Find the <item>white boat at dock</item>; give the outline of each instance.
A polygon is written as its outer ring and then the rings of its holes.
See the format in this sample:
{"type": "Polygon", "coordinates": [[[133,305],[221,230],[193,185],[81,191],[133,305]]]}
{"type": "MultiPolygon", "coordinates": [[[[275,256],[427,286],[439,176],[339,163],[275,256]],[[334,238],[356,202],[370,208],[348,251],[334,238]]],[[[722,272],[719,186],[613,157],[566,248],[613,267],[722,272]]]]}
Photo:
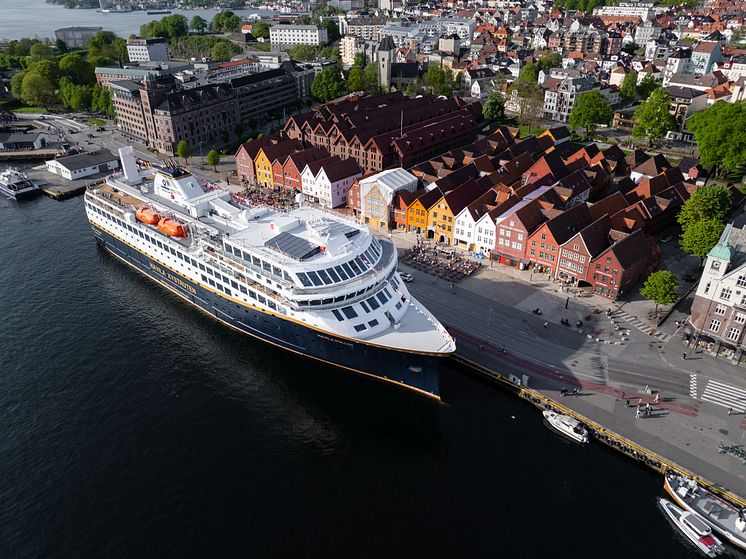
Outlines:
{"type": "Polygon", "coordinates": [[[664,498],[658,498],[659,505],[667,516],[686,538],[708,557],[716,557],[724,552],[725,549],[721,542],[713,535],[710,525],[700,516],[696,513],[684,510],[673,503],[664,498]]]}
{"type": "Polygon", "coordinates": [[[669,473],[664,478],[664,487],[678,505],[688,511],[698,514],[717,532],[733,545],[746,551],[746,509],[740,508],[717,496],[700,485],[693,479],[677,473],[669,473]]]}
{"type": "Polygon", "coordinates": [[[547,425],[560,434],[578,443],[583,444],[587,443],[589,439],[589,434],[586,428],[576,419],[570,416],[561,414],[553,410],[546,410],[542,412],[547,425]]]}

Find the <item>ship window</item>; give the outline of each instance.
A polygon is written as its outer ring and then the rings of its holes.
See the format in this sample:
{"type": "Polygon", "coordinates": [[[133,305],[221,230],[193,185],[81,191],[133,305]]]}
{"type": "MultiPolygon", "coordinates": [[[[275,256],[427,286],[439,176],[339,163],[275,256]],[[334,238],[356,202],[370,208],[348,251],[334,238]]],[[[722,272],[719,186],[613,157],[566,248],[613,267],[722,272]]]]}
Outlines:
{"type": "Polygon", "coordinates": [[[213,273],[212,269],[208,268],[206,268],[206,272],[210,275],[213,275],[213,273]]]}
{"type": "Polygon", "coordinates": [[[318,270],[318,274],[321,279],[324,283],[326,285],[333,283],[333,282],[326,272],[325,270],[318,270]]]}
{"type": "Polygon", "coordinates": [[[358,324],[354,326],[355,331],[360,332],[366,330],[366,328],[365,324],[358,324]]]}
{"type": "Polygon", "coordinates": [[[241,285],[239,287],[240,290],[244,295],[247,294],[247,288],[245,286],[241,285]]]}
{"type": "Polygon", "coordinates": [[[373,320],[368,322],[369,327],[371,327],[371,328],[376,326],[380,323],[375,319],[373,320]]]}
{"type": "Polygon", "coordinates": [[[206,275],[202,274],[201,277],[202,281],[206,283],[207,282],[207,278],[206,275]]]}
{"type": "Polygon", "coordinates": [[[266,298],[264,296],[260,295],[258,295],[258,299],[260,303],[265,304],[266,304],[266,298]]]}
{"type": "Polygon", "coordinates": [[[242,252],[242,257],[245,261],[250,262],[251,262],[251,256],[250,254],[246,252],[242,252]]]}
{"type": "Polygon", "coordinates": [[[304,287],[309,287],[313,285],[305,273],[297,273],[296,275],[301,282],[304,287]]]}
{"type": "Polygon", "coordinates": [[[311,302],[310,300],[310,305],[313,306],[319,306],[321,302],[319,301],[321,300],[312,300],[311,302]]]}
{"type": "Polygon", "coordinates": [[[361,269],[360,271],[360,268],[355,260],[353,260],[349,262],[349,266],[355,271],[355,275],[358,275],[362,273],[361,269]]]}
{"type": "Polygon", "coordinates": [[[190,257],[191,264],[196,268],[198,265],[197,261],[195,259],[191,259],[190,257]]]}
{"type": "Polygon", "coordinates": [[[370,307],[374,310],[379,308],[380,306],[379,304],[374,297],[372,297],[366,300],[366,301],[370,307]]]}
{"type": "Polygon", "coordinates": [[[338,310],[334,309],[332,312],[339,322],[344,320],[344,318],[340,312],[338,310]]]}
{"type": "Polygon", "coordinates": [[[315,286],[319,286],[324,285],[322,281],[315,272],[308,272],[308,276],[309,278],[315,286]]]}
{"type": "Polygon", "coordinates": [[[333,300],[332,298],[322,299],[322,305],[327,305],[332,304],[333,300]]]}
{"type": "Polygon", "coordinates": [[[369,308],[363,300],[362,302],[361,300],[360,305],[366,313],[369,312],[370,312],[370,310],[369,308]]]}
{"type": "Polygon", "coordinates": [[[238,285],[236,281],[232,280],[230,282],[231,286],[235,289],[238,289],[238,285]]]}
{"type": "Polygon", "coordinates": [[[258,257],[254,256],[252,256],[251,259],[252,264],[256,266],[261,266],[261,261],[258,257]]]}
{"type": "Polygon", "coordinates": [[[379,300],[380,300],[381,304],[385,304],[386,303],[388,299],[387,298],[383,292],[380,292],[376,295],[379,300]]]}
{"type": "Polygon", "coordinates": [[[276,310],[276,306],[274,302],[272,301],[268,301],[268,305],[271,309],[276,310]]]}
{"type": "Polygon", "coordinates": [[[254,291],[249,291],[249,294],[250,298],[255,299],[257,298],[256,295],[254,291]]]}
{"type": "Polygon", "coordinates": [[[169,250],[172,255],[176,255],[176,251],[173,247],[169,247],[169,250]]]}
{"type": "Polygon", "coordinates": [[[272,268],[272,272],[275,276],[280,277],[282,277],[282,271],[279,267],[273,266],[272,268]]]}
{"type": "Polygon", "coordinates": [[[334,302],[336,303],[339,302],[344,301],[345,297],[343,296],[338,296],[334,298],[334,302]]]}
{"type": "Polygon", "coordinates": [[[286,271],[283,270],[283,279],[289,282],[293,282],[292,281],[290,274],[286,271]]]}
{"type": "Polygon", "coordinates": [[[395,288],[397,288],[399,287],[399,283],[397,279],[396,278],[392,276],[392,278],[391,280],[394,285],[395,288]]]}
{"type": "Polygon", "coordinates": [[[213,279],[208,278],[208,281],[209,285],[213,286],[213,287],[217,285],[215,283],[213,279]]]}
{"type": "Polygon", "coordinates": [[[272,271],[272,267],[270,263],[265,261],[262,261],[262,266],[263,270],[271,273],[272,271]]]}
{"type": "Polygon", "coordinates": [[[177,251],[177,252],[176,256],[181,260],[183,260],[183,256],[182,253],[181,253],[177,251]]]}
{"type": "Polygon", "coordinates": [[[222,280],[227,284],[229,282],[229,278],[223,275],[222,276],[222,280]]]}
{"type": "Polygon", "coordinates": [[[342,269],[346,272],[349,278],[350,279],[354,278],[357,274],[351,268],[348,263],[343,263],[345,264],[341,264],[342,269]]]}
{"type": "Polygon", "coordinates": [[[341,278],[337,275],[333,268],[330,268],[326,270],[326,271],[333,281],[334,282],[340,282],[341,278]]]}
{"type": "Polygon", "coordinates": [[[345,271],[343,270],[341,266],[335,266],[334,269],[337,273],[342,279],[343,280],[349,279],[349,277],[345,271]]]}
{"type": "Polygon", "coordinates": [[[350,300],[348,299],[353,299],[355,297],[355,293],[348,293],[345,297],[345,299],[350,300]]]}
{"type": "Polygon", "coordinates": [[[138,231],[138,236],[139,234],[140,238],[144,238],[145,236],[143,232],[142,231],[138,231]]]}
{"type": "Polygon", "coordinates": [[[402,309],[401,308],[402,304],[401,302],[397,302],[395,306],[396,310],[402,309]]]}
{"type": "Polygon", "coordinates": [[[350,319],[355,318],[358,316],[356,312],[351,306],[346,306],[348,307],[343,307],[341,310],[344,315],[348,318],[350,319]]]}

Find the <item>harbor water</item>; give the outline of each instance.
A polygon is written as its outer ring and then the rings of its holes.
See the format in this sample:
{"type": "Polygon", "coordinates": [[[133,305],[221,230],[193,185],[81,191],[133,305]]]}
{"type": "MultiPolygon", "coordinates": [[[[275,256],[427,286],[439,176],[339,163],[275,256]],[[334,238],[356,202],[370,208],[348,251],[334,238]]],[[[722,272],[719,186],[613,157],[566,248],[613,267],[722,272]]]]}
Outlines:
{"type": "Polygon", "coordinates": [[[0,558],[154,557],[518,557],[627,558],[631,555],[678,559],[699,556],[671,528],[654,503],[663,479],[596,443],[581,448],[561,439],[542,425],[540,412],[511,396],[455,370],[446,370],[442,380],[443,406],[388,385],[311,363],[280,352],[222,326],[97,247],[85,219],[82,197],[63,202],[40,198],[26,203],[0,202],[0,558]]]}

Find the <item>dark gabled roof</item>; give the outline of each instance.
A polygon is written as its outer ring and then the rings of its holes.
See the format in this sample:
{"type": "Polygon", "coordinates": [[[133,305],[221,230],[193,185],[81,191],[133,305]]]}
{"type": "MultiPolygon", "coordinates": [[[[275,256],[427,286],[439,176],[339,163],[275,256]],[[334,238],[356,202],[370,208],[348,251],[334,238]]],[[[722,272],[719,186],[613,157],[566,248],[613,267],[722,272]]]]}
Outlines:
{"type": "Polygon", "coordinates": [[[556,217],[548,221],[546,225],[554,238],[558,245],[563,244],[570,238],[592,222],[592,220],[587,204],[583,203],[575,206],[565,211],[556,217]]]}
{"type": "Polygon", "coordinates": [[[357,175],[362,175],[362,171],[356,159],[352,158],[345,158],[347,159],[342,159],[337,162],[329,163],[323,165],[323,168],[329,181],[333,183],[357,175]]]}
{"type": "Polygon", "coordinates": [[[611,221],[609,215],[604,215],[582,229],[579,233],[592,259],[609,246],[609,233],[611,229],[611,221]]]}
{"type": "Polygon", "coordinates": [[[56,161],[69,170],[73,171],[107,163],[118,160],[117,157],[107,150],[101,150],[96,152],[86,153],[57,158],[56,161]]]}
{"type": "Polygon", "coordinates": [[[261,148],[272,165],[276,159],[280,159],[284,162],[287,156],[291,153],[303,149],[302,145],[298,139],[288,139],[276,143],[272,143],[261,148]]]}
{"type": "Polygon", "coordinates": [[[378,47],[378,51],[388,51],[395,50],[396,46],[390,36],[386,35],[381,40],[378,47]]]}
{"type": "Polygon", "coordinates": [[[618,145],[614,144],[602,151],[605,159],[618,162],[626,157],[625,153],[618,145]]]}
{"type": "Polygon", "coordinates": [[[556,182],[555,185],[570,190],[573,195],[590,189],[591,185],[587,178],[582,170],[578,170],[556,182]]]}
{"type": "Polygon", "coordinates": [[[326,149],[317,147],[313,147],[289,154],[282,166],[287,165],[288,161],[292,161],[296,169],[301,172],[309,162],[327,158],[330,156],[326,149]]]}
{"type": "Polygon", "coordinates": [[[644,150],[640,149],[635,149],[634,152],[626,156],[625,160],[631,170],[640,165],[645,161],[649,159],[651,156],[647,154],[644,150]]]}
{"type": "Polygon", "coordinates": [[[437,181],[438,187],[447,192],[455,188],[464,183],[470,179],[480,177],[480,172],[476,165],[472,163],[454,171],[437,181]]]}
{"type": "Polygon", "coordinates": [[[431,207],[439,200],[443,197],[443,192],[440,188],[436,187],[428,192],[422,196],[417,199],[427,211],[431,207]]]}
{"type": "Polygon", "coordinates": [[[253,161],[261,149],[277,142],[279,138],[271,136],[264,136],[266,137],[259,138],[246,143],[242,143],[237,152],[237,154],[242,150],[246,152],[253,161]]]}
{"type": "Polygon", "coordinates": [[[616,192],[589,206],[589,212],[594,220],[598,219],[604,215],[613,215],[627,207],[628,203],[623,194],[619,192],[616,192]]]}
{"type": "Polygon", "coordinates": [[[658,175],[667,169],[672,167],[670,163],[662,154],[657,154],[654,156],[649,158],[630,171],[653,177],[658,175]]]}
{"type": "Polygon", "coordinates": [[[637,229],[623,239],[611,246],[609,250],[613,252],[623,269],[628,268],[641,261],[645,261],[649,259],[651,255],[651,246],[645,234],[642,229],[637,229]]]}
{"type": "Polygon", "coordinates": [[[461,212],[466,206],[481,196],[490,188],[473,179],[471,179],[466,182],[445,195],[445,200],[454,216],[461,212]]]}
{"type": "Polygon", "coordinates": [[[419,64],[415,62],[413,63],[393,63],[390,65],[391,69],[391,75],[392,79],[396,78],[401,79],[417,79],[419,76],[419,64]]]}

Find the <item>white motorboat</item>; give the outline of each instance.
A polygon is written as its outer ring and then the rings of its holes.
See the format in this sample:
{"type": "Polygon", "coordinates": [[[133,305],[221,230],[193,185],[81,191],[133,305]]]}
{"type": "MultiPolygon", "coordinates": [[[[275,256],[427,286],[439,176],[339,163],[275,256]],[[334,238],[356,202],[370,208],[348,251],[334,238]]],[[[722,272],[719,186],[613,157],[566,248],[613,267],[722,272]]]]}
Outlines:
{"type": "Polygon", "coordinates": [[[664,479],[664,487],[678,505],[688,511],[696,513],[702,517],[713,529],[734,545],[746,551],[746,509],[742,509],[717,496],[700,485],[693,479],[677,473],[668,473],[664,479]]]}
{"type": "Polygon", "coordinates": [[[560,414],[553,410],[544,410],[543,415],[547,424],[552,429],[578,443],[583,444],[587,443],[589,439],[589,434],[586,428],[577,420],[571,416],[560,414]]]}
{"type": "Polygon", "coordinates": [[[722,544],[713,534],[710,525],[700,516],[696,513],[684,510],[665,498],[658,498],[659,505],[668,517],[686,538],[708,557],[716,557],[724,552],[725,550],[722,544]]]}

